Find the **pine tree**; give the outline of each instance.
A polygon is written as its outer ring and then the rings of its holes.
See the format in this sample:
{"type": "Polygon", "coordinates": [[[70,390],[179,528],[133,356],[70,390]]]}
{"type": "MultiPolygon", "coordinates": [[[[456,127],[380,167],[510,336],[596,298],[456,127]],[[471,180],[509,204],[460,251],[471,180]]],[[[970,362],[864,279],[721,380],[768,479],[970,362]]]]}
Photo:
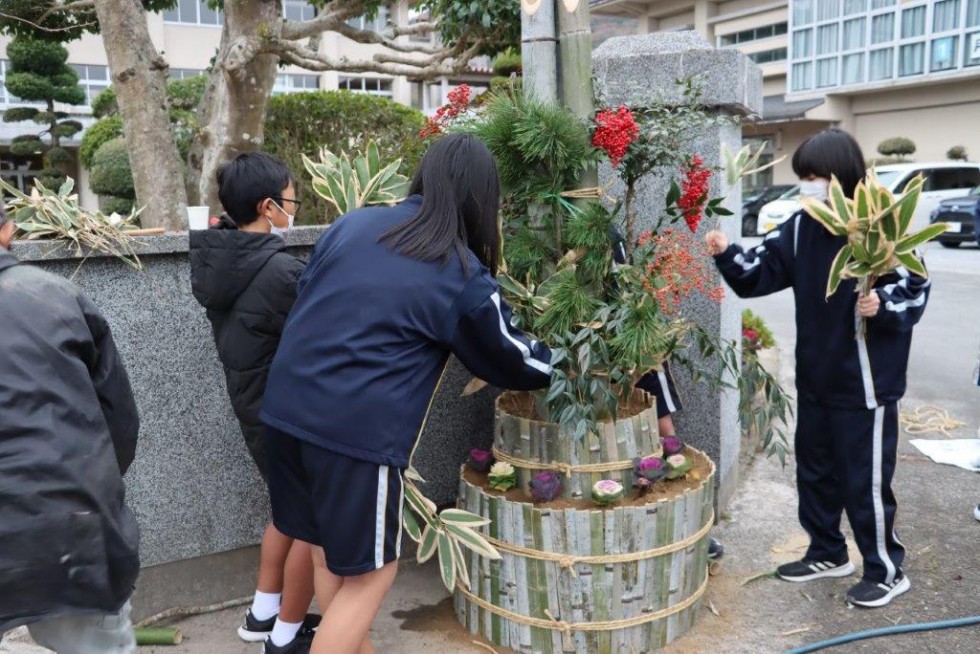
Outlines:
{"type": "Polygon", "coordinates": [[[78,74],[67,64],[68,52],[60,43],[18,36],[7,45],[7,54],[10,64],[6,79],[6,87],[9,93],[26,102],[41,104],[42,108],[27,106],[10,108],[4,113],[3,122],[32,122],[45,126],[39,133],[16,136],[11,143],[11,153],[19,155],[43,155],[44,167],[37,178],[46,186],[56,189],[66,178],[72,157],[62,145],[63,139],[69,139],[82,130],[83,125],[62,111],[56,111],[55,104],[80,105],[86,103],[86,94],[78,84],[78,74]]]}

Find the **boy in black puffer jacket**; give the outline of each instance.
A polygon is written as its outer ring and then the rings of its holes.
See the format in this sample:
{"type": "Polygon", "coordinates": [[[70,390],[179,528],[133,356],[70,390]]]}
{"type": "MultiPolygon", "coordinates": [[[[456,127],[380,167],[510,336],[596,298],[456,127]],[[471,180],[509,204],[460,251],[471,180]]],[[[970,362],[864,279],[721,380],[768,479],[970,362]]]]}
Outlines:
{"type": "MultiPolygon", "coordinates": [[[[229,396],[249,451],[264,479],[268,467],[263,445],[265,428],[258,416],[263,399],[269,368],[277,349],[285,320],[296,298],[297,282],[306,264],[286,252],[284,234],[292,225],[297,203],[291,173],[281,161],[265,153],[245,153],[228,163],[218,174],[219,196],[226,213],[209,229],[190,233],[191,282],[195,298],[206,308],[225,375],[229,396]]],[[[263,538],[256,596],[238,633],[243,640],[251,642],[265,641],[265,653],[303,654],[309,650],[310,624],[315,618],[305,619],[313,594],[312,561],[309,545],[284,536],[269,524],[263,538]]]]}

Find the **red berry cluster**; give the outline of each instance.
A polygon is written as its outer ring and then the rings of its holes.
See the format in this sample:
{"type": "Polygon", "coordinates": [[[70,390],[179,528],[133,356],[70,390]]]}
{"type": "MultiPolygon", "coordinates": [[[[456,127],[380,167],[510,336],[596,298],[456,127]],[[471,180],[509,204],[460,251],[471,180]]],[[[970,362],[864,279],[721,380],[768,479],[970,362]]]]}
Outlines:
{"type": "Polygon", "coordinates": [[[693,292],[697,292],[719,303],[725,295],[722,287],[713,285],[715,278],[706,263],[708,259],[706,247],[691,236],[684,233],[668,229],[658,234],[645,233],[640,240],[644,243],[652,243],[652,261],[647,264],[644,286],[659,304],[663,313],[672,315],[678,313],[681,301],[693,292]]]}
{"type": "Polygon", "coordinates": [[[448,103],[437,110],[435,116],[428,118],[425,126],[420,132],[420,138],[426,138],[441,134],[451,121],[469,109],[471,90],[467,84],[461,84],[447,94],[448,103]]]}
{"type": "Polygon", "coordinates": [[[594,120],[595,124],[592,139],[592,144],[606,153],[614,167],[619,165],[632,143],[637,139],[640,131],[633,114],[626,106],[620,106],[617,110],[608,109],[598,112],[594,120]]]}
{"type": "Polygon", "coordinates": [[[682,212],[686,223],[691,232],[696,232],[703,215],[703,207],[708,195],[711,170],[704,167],[703,159],[695,154],[689,161],[684,172],[685,176],[682,185],[682,194],[677,204],[682,212]]]}

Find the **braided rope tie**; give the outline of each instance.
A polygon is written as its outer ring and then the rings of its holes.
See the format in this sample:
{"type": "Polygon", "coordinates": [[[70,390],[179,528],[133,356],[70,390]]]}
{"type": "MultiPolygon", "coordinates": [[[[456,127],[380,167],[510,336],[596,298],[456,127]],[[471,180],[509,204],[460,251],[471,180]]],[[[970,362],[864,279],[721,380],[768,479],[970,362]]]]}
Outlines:
{"type": "Polygon", "coordinates": [[[617,554],[595,555],[575,555],[543,551],[524,547],[496,539],[482,533],[483,538],[497,549],[515,555],[538,560],[555,562],[574,577],[578,576],[575,566],[579,564],[594,565],[601,565],[615,563],[625,563],[661,557],[685,549],[701,540],[713,527],[715,514],[713,510],[706,523],[695,533],[681,540],[668,545],[643,551],[617,554]]]}
{"type": "Polygon", "coordinates": [[[590,464],[569,464],[556,461],[545,463],[524,459],[506,454],[494,446],[491,451],[495,459],[523,469],[552,471],[556,470],[562,473],[567,477],[571,477],[572,473],[592,473],[613,472],[633,469],[634,461],[619,461],[590,464]]]}
{"type": "Polygon", "coordinates": [[[545,610],[546,619],[525,616],[490,603],[478,597],[465,588],[461,583],[457,582],[457,591],[469,601],[477,606],[514,622],[539,628],[562,631],[566,639],[571,637],[572,632],[590,632],[618,630],[638,626],[664,618],[680,612],[695,604],[703,596],[708,584],[709,576],[706,572],[703,583],[692,595],[675,605],[655,612],[645,613],[630,618],[608,621],[573,623],[556,619],[549,609],[545,610]]]}

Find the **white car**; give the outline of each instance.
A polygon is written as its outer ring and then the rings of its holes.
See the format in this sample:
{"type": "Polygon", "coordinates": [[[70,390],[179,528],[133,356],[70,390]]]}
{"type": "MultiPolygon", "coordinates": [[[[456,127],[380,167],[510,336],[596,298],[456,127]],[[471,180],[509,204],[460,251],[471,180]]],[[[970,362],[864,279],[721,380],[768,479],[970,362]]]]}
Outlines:
{"type": "Polygon", "coordinates": [[[761,235],[767,233],[784,222],[802,207],[799,202],[800,190],[798,185],[787,191],[777,199],[764,205],[759,212],[757,232],[761,235]]]}
{"type": "MultiPolygon", "coordinates": [[[[900,195],[909,181],[920,173],[924,176],[923,190],[910,229],[917,230],[929,225],[929,216],[943,200],[966,195],[970,189],[980,185],[980,163],[947,161],[931,163],[906,163],[877,166],[874,171],[880,182],[896,195],[900,195]]],[[[795,187],[778,199],[762,207],[759,213],[758,234],[763,235],[784,222],[802,207],[799,202],[799,188],[795,187]]]]}

